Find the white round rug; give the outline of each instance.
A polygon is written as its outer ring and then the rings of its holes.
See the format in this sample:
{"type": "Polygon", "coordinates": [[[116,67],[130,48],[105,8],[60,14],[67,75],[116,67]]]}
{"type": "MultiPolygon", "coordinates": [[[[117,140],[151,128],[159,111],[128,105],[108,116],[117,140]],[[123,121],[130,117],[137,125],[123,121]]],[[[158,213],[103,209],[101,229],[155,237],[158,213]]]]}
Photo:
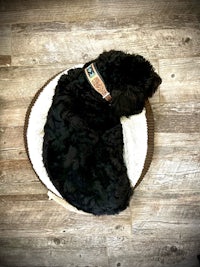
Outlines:
{"type": "MultiPolygon", "coordinates": [[[[49,109],[52,103],[56,85],[61,75],[65,74],[69,71],[66,70],[60,73],[47,83],[39,93],[32,104],[28,113],[25,128],[25,138],[28,155],[34,170],[43,184],[47,187],[49,198],[54,200],[69,210],[75,212],[86,214],[88,214],[77,209],[65,201],[49,179],[48,175],[43,163],[42,154],[44,131],[44,127],[49,109]]],[[[145,174],[150,164],[153,151],[153,120],[151,108],[149,102],[147,102],[143,111],[139,114],[128,117],[123,117],[120,119],[123,131],[124,151],[124,159],[127,169],[128,176],[133,187],[135,187],[145,174]]],[[[73,68],[81,67],[84,65],[78,65],[73,68]]]]}

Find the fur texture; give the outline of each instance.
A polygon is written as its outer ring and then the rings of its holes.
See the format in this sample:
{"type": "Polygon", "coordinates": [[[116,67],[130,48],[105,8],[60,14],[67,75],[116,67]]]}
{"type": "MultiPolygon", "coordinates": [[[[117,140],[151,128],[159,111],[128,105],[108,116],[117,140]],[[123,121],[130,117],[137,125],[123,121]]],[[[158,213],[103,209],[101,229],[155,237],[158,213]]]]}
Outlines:
{"type": "Polygon", "coordinates": [[[45,133],[43,147],[43,159],[45,167],[50,178],[54,185],[63,197],[71,204],[79,209],[96,215],[109,214],[115,214],[125,209],[129,204],[130,198],[133,192],[127,174],[127,170],[123,158],[123,139],[122,128],[120,121],[120,116],[128,116],[139,113],[143,110],[145,101],[147,98],[152,96],[161,82],[161,78],[155,72],[151,64],[141,56],[127,54],[120,51],[115,51],[103,52],[98,58],[93,61],[89,62],[82,68],[70,70],[67,75],[61,76],[55,91],[52,105],[49,111],[44,129],[45,133]],[[112,97],[112,102],[110,103],[103,99],[102,96],[93,89],[87,80],[84,70],[91,62],[95,62],[98,70],[102,76],[108,90],[112,97]]]}

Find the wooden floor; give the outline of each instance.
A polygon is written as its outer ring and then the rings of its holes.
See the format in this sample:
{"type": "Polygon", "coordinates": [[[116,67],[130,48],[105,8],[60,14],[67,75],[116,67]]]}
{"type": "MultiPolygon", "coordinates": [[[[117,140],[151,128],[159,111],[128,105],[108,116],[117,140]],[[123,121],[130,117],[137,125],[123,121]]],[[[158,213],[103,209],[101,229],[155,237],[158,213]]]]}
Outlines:
{"type": "Polygon", "coordinates": [[[16,1],[0,0],[0,7],[0,169],[0,267],[41,267],[46,266],[63,267],[199,267],[197,256],[200,252],[200,0],[194,0],[101,0],[77,0],[72,1],[40,0],[20,0],[16,1]],[[163,80],[160,89],[151,102],[155,118],[155,152],[150,169],[140,185],[136,190],[129,208],[118,216],[95,217],[91,215],[81,215],[70,212],[47,198],[47,191],[33,172],[25,151],[23,136],[23,129],[26,111],[35,93],[55,74],[78,63],[83,63],[95,57],[101,52],[110,49],[117,49],[142,54],[153,63],[163,80]]]}

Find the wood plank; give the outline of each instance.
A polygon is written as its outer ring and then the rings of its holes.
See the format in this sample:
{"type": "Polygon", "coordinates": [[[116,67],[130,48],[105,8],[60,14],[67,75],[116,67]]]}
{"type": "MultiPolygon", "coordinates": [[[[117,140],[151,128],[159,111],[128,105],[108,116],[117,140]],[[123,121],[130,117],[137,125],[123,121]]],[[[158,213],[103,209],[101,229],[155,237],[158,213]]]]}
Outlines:
{"type": "Polygon", "coordinates": [[[24,124],[27,111],[27,108],[14,108],[12,111],[12,113],[10,109],[3,109],[1,112],[0,117],[0,121],[1,127],[14,127],[23,126],[24,124]]]}
{"type": "MultiPolygon", "coordinates": [[[[131,239],[126,237],[107,237],[108,248],[109,266],[123,266],[127,267],[132,266],[154,267],[165,266],[170,266],[177,267],[179,263],[181,267],[198,266],[198,261],[196,256],[198,252],[196,242],[199,242],[199,239],[191,241],[184,242],[180,242],[172,234],[165,239],[161,240],[156,239],[157,235],[147,237],[145,233],[147,233],[152,230],[144,227],[142,223],[140,223],[137,228],[135,226],[134,235],[136,237],[131,239]],[[141,227],[145,228],[141,232],[141,227]],[[144,236],[142,241],[142,235],[144,236]]],[[[155,225],[155,229],[161,225],[155,225]]],[[[149,227],[148,222],[146,222],[146,226],[149,227]]]]}
{"type": "Polygon", "coordinates": [[[167,224],[173,223],[180,224],[184,224],[189,226],[192,224],[199,226],[200,214],[199,203],[200,195],[198,189],[188,187],[188,189],[181,189],[180,184],[175,184],[174,188],[179,186],[180,192],[171,188],[164,187],[156,188],[152,183],[152,190],[143,190],[148,188],[142,186],[136,190],[131,203],[132,213],[134,221],[141,220],[164,222],[167,224]],[[167,210],[168,208],[168,212],[163,212],[167,210]],[[137,216],[139,211],[139,217],[137,216]]]}
{"type": "Polygon", "coordinates": [[[8,56],[12,55],[11,54],[11,26],[9,25],[0,25],[0,57],[1,55],[0,65],[3,65],[3,59],[5,60],[7,55],[7,59],[8,61],[8,56]],[[2,57],[3,56],[5,57],[2,57]]]}
{"type": "MultiPolygon", "coordinates": [[[[161,18],[158,14],[155,17],[147,16],[144,17],[142,23],[140,21],[137,14],[134,16],[130,14],[128,17],[127,12],[130,12],[130,8],[128,11],[128,6],[126,5],[124,11],[123,6],[121,12],[114,17],[110,16],[110,14],[105,14],[104,18],[101,16],[97,16],[92,20],[88,20],[88,16],[84,18],[84,21],[79,22],[72,20],[68,17],[68,21],[59,21],[39,22],[41,21],[34,22],[18,23],[12,24],[12,30],[13,34],[30,34],[30,32],[39,34],[44,33],[55,32],[60,33],[62,32],[69,33],[73,31],[79,31],[87,29],[90,30],[102,31],[106,29],[125,29],[130,28],[134,30],[155,29],[153,30],[159,29],[160,24],[165,24],[167,28],[171,29],[174,28],[183,28],[190,27],[195,29],[199,29],[199,20],[197,12],[181,14],[177,14],[176,11],[170,14],[163,13],[161,18]]],[[[191,40],[183,39],[186,43],[191,40]]],[[[78,16],[77,20],[81,18],[78,16]]]]}
{"type": "Polygon", "coordinates": [[[186,160],[181,162],[174,162],[174,158],[169,160],[167,159],[165,160],[153,160],[153,161],[147,175],[145,176],[140,185],[141,190],[148,191],[153,191],[154,194],[160,191],[160,190],[164,190],[164,193],[169,195],[169,197],[175,196],[176,198],[179,194],[182,198],[182,194],[186,194],[190,198],[192,193],[197,193],[199,190],[199,174],[200,176],[199,167],[200,167],[198,162],[194,163],[190,158],[186,166],[186,160]],[[182,190],[183,193],[178,192],[182,190]]]}
{"type": "Polygon", "coordinates": [[[32,22],[33,21],[74,21],[75,17],[78,25],[82,21],[89,20],[87,21],[97,20],[103,17],[106,19],[111,17],[116,20],[126,17],[142,17],[144,22],[149,19],[154,20],[161,20],[162,17],[164,24],[168,13],[168,21],[176,23],[177,19],[182,16],[184,23],[184,18],[188,15],[199,14],[199,4],[198,0],[188,1],[189,0],[172,2],[168,5],[164,0],[158,1],[132,1],[130,0],[125,2],[120,0],[116,1],[111,0],[102,2],[93,2],[89,1],[81,2],[80,0],[73,2],[59,1],[51,1],[50,6],[48,1],[33,1],[35,2],[29,1],[24,2],[19,1],[15,1],[11,4],[4,0],[1,0],[1,11],[3,11],[0,17],[0,23],[32,22]],[[147,16],[143,14],[151,14],[151,16],[147,16]]]}
{"type": "Polygon", "coordinates": [[[11,104],[15,109],[16,105],[18,108],[22,106],[27,108],[29,103],[39,89],[40,90],[47,82],[47,81],[63,70],[69,67],[73,67],[71,65],[54,67],[50,65],[51,66],[44,66],[36,68],[34,67],[22,67],[18,68],[18,67],[1,68],[0,71],[1,75],[0,86],[1,89],[0,94],[0,102],[2,108],[11,108],[11,104]],[[10,105],[6,107],[6,105],[11,101],[10,105]]]}
{"type": "Polygon", "coordinates": [[[199,182],[198,183],[199,172],[199,164],[200,160],[199,155],[199,148],[194,142],[193,146],[185,146],[184,148],[177,146],[156,146],[154,152],[153,161],[151,167],[149,171],[152,176],[153,181],[157,175],[158,180],[161,179],[161,181],[168,183],[173,186],[173,176],[175,180],[176,178],[176,183],[181,182],[183,183],[184,188],[192,183],[195,189],[195,180],[198,186],[199,182]],[[184,179],[184,178],[186,183],[184,187],[184,179]]]}
{"type": "Polygon", "coordinates": [[[0,257],[2,259],[1,264],[6,264],[6,266],[48,266],[75,266],[74,263],[78,266],[92,266],[94,262],[96,265],[101,266],[107,267],[107,255],[105,237],[87,237],[71,235],[67,236],[63,236],[58,238],[55,236],[44,238],[20,238],[22,237],[15,238],[0,238],[0,244],[1,248],[0,257]]]}
{"type": "Polygon", "coordinates": [[[11,150],[17,150],[19,154],[20,158],[23,151],[24,153],[24,140],[23,135],[24,131],[23,127],[11,127],[7,128],[1,128],[0,131],[0,158],[3,159],[1,154],[11,150]]]}
{"type": "MultiPolygon", "coordinates": [[[[51,0],[51,4],[49,6],[49,0],[45,0],[41,1],[37,0],[33,2],[29,0],[24,1],[16,0],[12,3],[8,2],[5,0],[1,0],[1,6],[0,10],[4,11],[7,10],[14,10],[16,11],[32,9],[56,9],[61,7],[65,8],[69,8],[73,9],[82,7],[86,8],[90,6],[92,1],[83,2],[83,4],[81,0],[67,2],[63,0],[58,1],[54,0],[51,0]]],[[[124,9],[129,9],[132,7],[137,6],[137,11],[141,11],[142,7],[146,13],[149,10],[153,11],[156,6],[159,10],[166,11],[166,9],[170,8],[164,1],[156,0],[150,0],[148,1],[144,0],[138,1],[140,0],[135,0],[134,3],[130,0],[126,0],[126,2],[119,0],[110,0],[100,3],[95,3],[95,7],[97,4],[102,10],[106,7],[110,7],[112,9],[117,9],[120,5],[124,9]],[[142,6],[138,6],[139,3],[142,6]]],[[[187,10],[187,12],[195,11],[195,8],[199,6],[199,2],[194,0],[191,1],[187,0],[180,1],[174,2],[170,5],[176,7],[178,11],[180,10],[184,11],[187,10]]]]}
{"type": "Polygon", "coordinates": [[[0,150],[0,160],[3,161],[12,161],[14,159],[18,160],[22,160],[27,159],[27,153],[24,147],[22,148],[16,148],[14,147],[10,149],[5,148],[5,149],[0,150]]]}
{"type": "Polygon", "coordinates": [[[0,211],[1,215],[0,220],[0,236],[3,237],[43,237],[51,235],[66,235],[76,233],[84,233],[84,236],[91,236],[91,232],[95,236],[126,235],[124,236],[130,235],[131,231],[130,218],[130,210],[128,209],[116,216],[96,216],[88,214],[89,215],[82,215],[70,212],[53,201],[41,201],[43,200],[35,201],[17,201],[7,200],[0,204],[0,211]]]}
{"type": "Polygon", "coordinates": [[[23,35],[14,35],[12,48],[13,54],[12,65],[28,65],[67,64],[75,64],[82,63],[89,60],[89,58],[96,58],[96,56],[104,50],[108,50],[113,49],[122,50],[133,53],[134,52],[142,55],[149,59],[168,58],[172,57],[172,54],[177,57],[184,56],[186,57],[199,55],[198,42],[199,44],[200,29],[159,29],[157,30],[149,29],[141,31],[136,31],[133,29],[130,28],[126,29],[115,29],[108,30],[108,29],[95,32],[94,30],[74,31],[73,34],[59,33],[37,34],[23,35]],[[185,38],[189,35],[191,40],[186,43],[182,41],[185,38]],[[113,37],[108,39],[108,35],[113,37]],[[27,54],[23,54],[25,50],[27,54]]]}
{"type": "Polygon", "coordinates": [[[48,193],[46,188],[40,181],[34,172],[30,163],[27,158],[26,160],[18,160],[0,161],[0,165],[1,169],[0,174],[0,195],[12,195],[37,194],[44,194],[48,193]]]}
{"type": "MultiPolygon", "coordinates": [[[[47,194],[47,190],[45,186],[38,180],[35,181],[31,183],[30,181],[26,182],[26,181],[21,182],[17,182],[15,181],[19,179],[19,177],[13,177],[13,182],[9,183],[4,181],[3,183],[0,183],[1,186],[0,191],[0,195],[5,195],[7,194],[12,195],[23,194],[27,194],[27,193],[31,195],[32,194],[47,194]]],[[[28,177],[29,179],[32,177],[28,177]]],[[[26,175],[27,177],[27,174],[26,175]]]]}
{"type": "Polygon", "coordinates": [[[9,195],[0,195],[0,201],[3,202],[9,202],[9,201],[13,203],[13,202],[22,201],[47,201],[48,197],[46,190],[45,193],[38,194],[40,193],[34,194],[29,194],[27,191],[27,194],[9,195]]]}
{"type": "Polygon", "coordinates": [[[184,133],[178,133],[159,132],[155,132],[155,147],[164,148],[168,147],[171,148],[184,148],[189,150],[189,148],[191,153],[192,153],[199,150],[200,148],[199,132],[193,133],[188,132],[184,133]]]}
{"type": "Polygon", "coordinates": [[[183,58],[167,59],[159,60],[160,74],[163,79],[163,81],[160,87],[160,98],[162,103],[166,102],[170,102],[172,103],[176,102],[181,103],[179,102],[200,101],[200,60],[199,56],[194,58],[183,58]]]}
{"type": "MultiPolygon", "coordinates": [[[[174,103],[152,103],[152,107],[154,116],[155,124],[155,130],[156,132],[171,133],[198,133],[200,128],[200,103],[196,102],[197,101],[189,102],[190,101],[184,102],[179,102],[181,101],[174,103]]],[[[194,142],[198,141],[198,136],[194,142]]],[[[173,139],[172,141],[171,139],[172,143],[173,145],[173,139]]],[[[176,135],[179,136],[178,134],[176,135]]]]}

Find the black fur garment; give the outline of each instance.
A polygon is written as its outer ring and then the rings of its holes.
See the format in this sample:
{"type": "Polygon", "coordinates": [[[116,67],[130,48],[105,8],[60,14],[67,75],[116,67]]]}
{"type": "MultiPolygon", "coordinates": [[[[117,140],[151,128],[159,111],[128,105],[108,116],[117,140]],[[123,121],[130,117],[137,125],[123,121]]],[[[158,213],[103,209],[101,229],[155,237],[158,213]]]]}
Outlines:
{"type": "Polygon", "coordinates": [[[79,209],[96,215],[109,214],[116,214],[123,210],[129,205],[129,201],[133,191],[130,184],[123,158],[123,141],[122,128],[120,121],[120,116],[127,116],[139,113],[143,110],[145,101],[147,98],[152,96],[161,82],[160,77],[155,73],[153,68],[150,63],[141,56],[127,54],[120,51],[103,52],[97,59],[86,64],[83,68],[73,69],[69,71],[67,75],[62,75],[56,88],[51,108],[50,108],[44,130],[43,157],[44,164],[51,181],[63,197],[71,204],[79,209]],[[84,68],[88,66],[91,62],[95,62],[96,66],[104,81],[107,89],[110,93],[112,97],[112,101],[108,102],[97,92],[92,88],[85,75],[84,68]]]}

